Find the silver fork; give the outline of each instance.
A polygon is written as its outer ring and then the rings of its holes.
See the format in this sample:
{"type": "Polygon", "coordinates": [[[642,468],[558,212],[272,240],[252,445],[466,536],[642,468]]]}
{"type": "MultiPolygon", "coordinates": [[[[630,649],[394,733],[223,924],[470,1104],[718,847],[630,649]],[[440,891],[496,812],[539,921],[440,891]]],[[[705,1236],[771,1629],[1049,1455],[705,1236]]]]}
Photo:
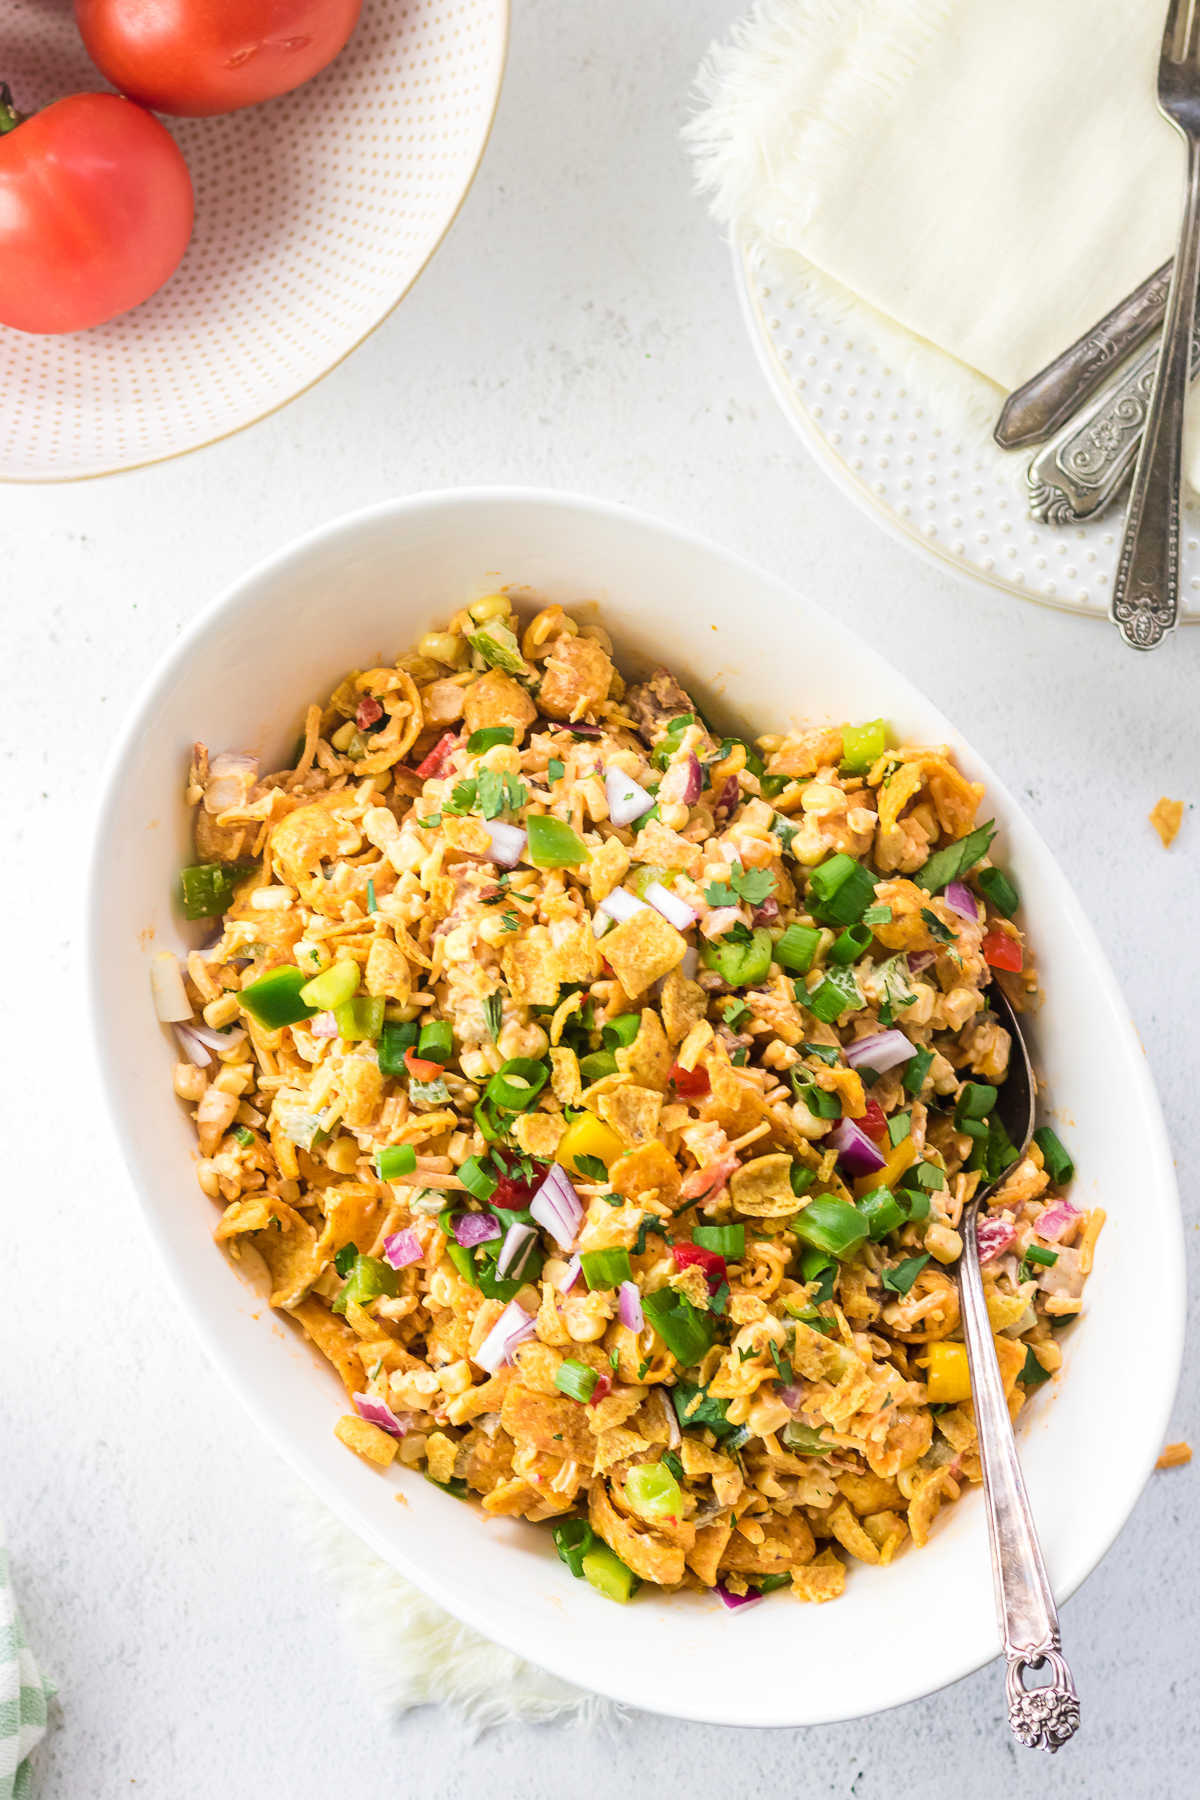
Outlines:
{"type": "Polygon", "coordinates": [[[1177,624],[1179,560],[1179,491],[1182,456],[1182,432],[1200,255],[1200,0],[1170,0],[1158,72],[1158,107],[1183,135],[1188,151],[1186,203],[1167,302],[1160,358],[1132,488],[1110,612],[1125,642],[1138,650],[1154,649],[1177,624]]]}

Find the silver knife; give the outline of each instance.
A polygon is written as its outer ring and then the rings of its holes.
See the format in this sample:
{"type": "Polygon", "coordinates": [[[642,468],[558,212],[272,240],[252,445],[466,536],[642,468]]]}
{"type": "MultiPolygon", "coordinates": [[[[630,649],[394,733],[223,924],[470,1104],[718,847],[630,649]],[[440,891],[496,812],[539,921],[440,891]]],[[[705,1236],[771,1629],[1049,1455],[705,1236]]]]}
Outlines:
{"type": "Polygon", "coordinates": [[[1078,340],[1008,397],[994,430],[995,442],[1007,449],[1040,442],[1068,420],[1111,371],[1162,323],[1174,259],[1165,263],[1078,340]]]}
{"type": "MultiPolygon", "coordinates": [[[[1074,525],[1096,517],[1114,500],[1129,479],[1136,460],[1149,407],[1160,348],[1156,343],[1121,372],[1031,460],[1027,473],[1029,513],[1035,520],[1053,525],[1074,525]]],[[[1200,375],[1200,336],[1191,346],[1190,378],[1200,375]]]]}

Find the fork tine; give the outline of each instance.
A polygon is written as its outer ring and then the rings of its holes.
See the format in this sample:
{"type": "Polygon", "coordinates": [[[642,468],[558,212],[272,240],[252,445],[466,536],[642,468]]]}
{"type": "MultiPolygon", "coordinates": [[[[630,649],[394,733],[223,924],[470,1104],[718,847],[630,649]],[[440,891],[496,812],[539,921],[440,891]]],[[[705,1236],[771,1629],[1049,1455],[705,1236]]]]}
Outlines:
{"type": "Polygon", "coordinates": [[[1200,50],[1200,5],[1197,0],[1170,0],[1163,36],[1162,55],[1165,61],[1178,65],[1195,58],[1200,50]]]}

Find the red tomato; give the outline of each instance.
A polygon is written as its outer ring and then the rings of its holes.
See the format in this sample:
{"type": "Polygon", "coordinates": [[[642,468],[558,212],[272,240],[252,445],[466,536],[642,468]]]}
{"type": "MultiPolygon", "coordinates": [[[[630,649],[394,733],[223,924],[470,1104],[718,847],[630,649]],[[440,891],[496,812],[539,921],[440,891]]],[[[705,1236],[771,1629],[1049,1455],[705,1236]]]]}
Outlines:
{"type": "Polygon", "coordinates": [[[417,1081],[422,1083],[431,1082],[442,1076],[445,1072],[442,1065],[432,1060],[421,1058],[410,1048],[405,1050],[404,1061],[410,1076],[417,1081]]]}
{"type": "Polygon", "coordinates": [[[140,107],[114,95],[90,93],[68,96],[13,127],[0,138],[0,323],[30,333],[64,333],[87,329],[132,308],[152,295],[176,269],[190,241],[194,195],[185,160],[165,128],[140,107]]]}
{"type": "Polygon", "coordinates": [[[422,778],[440,777],[445,771],[445,766],[452,751],[460,741],[454,732],[446,732],[416,767],[415,773],[422,778]]]}
{"type": "MultiPolygon", "coordinates": [[[[547,1164],[535,1165],[535,1172],[532,1179],[526,1180],[518,1174],[508,1174],[501,1176],[494,1191],[489,1198],[489,1205],[504,1210],[520,1211],[527,1208],[545,1176],[547,1164]]],[[[498,1165],[503,1160],[497,1152],[493,1159],[498,1165]]]]}
{"type": "Polygon", "coordinates": [[[669,1080],[682,1098],[698,1098],[708,1094],[710,1090],[710,1082],[706,1071],[703,1067],[689,1070],[677,1063],[669,1070],[669,1080]]]}
{"type": "Polygon", "coordinates": [[[106,78],[124,93],[159,112],[191,116],[227,113],[282,94],[308,81],[335,58],[349,38],[360,14],[360,0],[169,0],[75,0],[76,19],[88,53],[106,78]]]}
{"type": "Polygon", "coordinates": [[[994,968],[1012,972],[1020,972],[1023,968],[1023,950],[1020,944],[1003,931],[996,929],[987,933],[982,940],[982,950],[988,965],[994,968]]]}
{"type": "Polygon", "coordinates": [[[715,1293],[726,1278],[726,1260],[720,1253],[702,1247],[690,1242],[678,1242],[671,1245],[672,1255],[678,1270],[692,1266],[698,1266],[702,1269],[710,1292],[715,1293]]]}
{"type": "Polygon", "coordinates": [[[882,1140],[887,1131],[887,1121],[878,1103],[873,1099],[868,1099],[865,1114],[854,1121],[865,1134],[875,1140],[882,1140]]]}

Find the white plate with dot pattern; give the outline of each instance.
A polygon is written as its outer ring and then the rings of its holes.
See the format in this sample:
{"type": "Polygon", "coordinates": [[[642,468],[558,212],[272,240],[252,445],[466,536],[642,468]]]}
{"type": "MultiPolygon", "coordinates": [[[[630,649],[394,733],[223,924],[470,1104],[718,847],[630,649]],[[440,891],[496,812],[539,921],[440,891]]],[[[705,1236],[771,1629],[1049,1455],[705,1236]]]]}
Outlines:
{"type": "MultiPolygon", "coordinates": [[[[368,0],[348,46],[329,68],[297,92],[226,117],[167,121],[188,161],[196,192],[196,230],[181,267],[159,293],[131,313],[91,331],[59,337],[33,337],[0,326],[0,480],[53,481],[99,475],[149,463],[220,440],[287,403],[344,359],[395,307],[436,250],[462,203],[481,160],[500,93],[508,36],[508,0],[368,0]]],[[[66,93],[106,86],[83,51],[69,5],[48,9],[43,0],[13,0],[0,24],[0,64],[19,109],[28,113],[66,93]]]]}
{"type": "MultiPolygon", "coordinates": [[[[814,456],[852,498],[904,541],[1016,595],[1063,609],[1106,619],[1121,530],[1120,507],[1086,527],[1056,528],[1033,521],[1026,512],[1012,457],[964,417],[960,429],[934,418],[855,320],[836,325],[820,317],[762,247],[734,243],[734,264],[745,317],[758,357],[783,410],[814,456]]],[[[1190,499],[1184,505],[1182,620],[1200,623],[1200,508],[1190,499]]]]}

